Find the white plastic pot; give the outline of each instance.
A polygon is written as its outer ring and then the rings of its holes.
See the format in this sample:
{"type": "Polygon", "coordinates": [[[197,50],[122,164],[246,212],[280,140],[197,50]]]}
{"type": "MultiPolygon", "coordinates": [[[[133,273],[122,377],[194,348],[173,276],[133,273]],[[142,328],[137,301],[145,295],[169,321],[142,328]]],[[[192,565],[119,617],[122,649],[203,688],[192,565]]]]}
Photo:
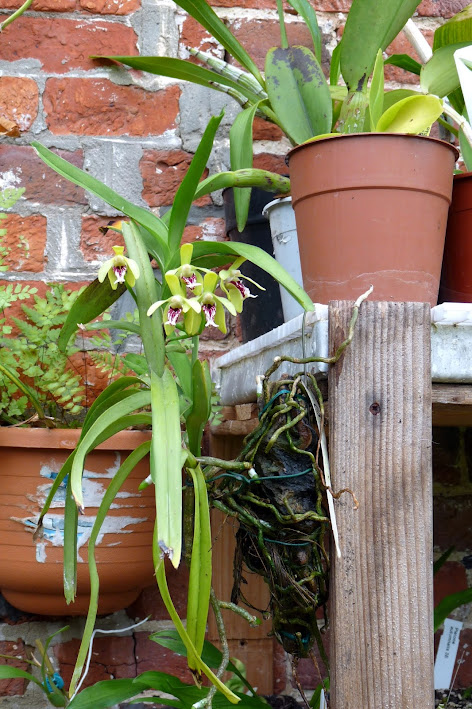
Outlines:
{"type": "MultiPolygon", "coordinates": [[[[286,197],[272,201],[266,205],[262,214],[269,219],[273,245],[275,258],[297,282],[301,286],[303,286],[295,218],[295,213],[292,207],[292,197],[286,197]]],[[[301,305],[281,286],[280,288],[283,312],[285,323],[304,312],[301,305]]]]}

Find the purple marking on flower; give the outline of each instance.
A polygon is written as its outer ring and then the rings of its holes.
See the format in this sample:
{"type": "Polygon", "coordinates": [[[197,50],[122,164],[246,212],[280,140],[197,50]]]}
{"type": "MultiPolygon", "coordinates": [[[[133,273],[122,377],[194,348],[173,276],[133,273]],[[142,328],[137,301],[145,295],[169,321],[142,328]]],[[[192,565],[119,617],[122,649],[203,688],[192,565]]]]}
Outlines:
{"type": "Polygon", "coordinates": [[[249,288],[239,279],[235,280],[230,281],[230,283],[234,285],[240,292],[243,298],[244,299],[251,296],[251,294],[249,288]]]}
{"type": "Polygon", "coordinates": [[[216,305],[212,304],[203,304],[202,309],[205,315],[206,321],[205,327],[209,326],[218,327],[214,321],[214,318],[216,314],[216,305]]]}
{"type": "Polygon", "coordinates": [[[198,284],[195,274],[191,274],[189,277],[183,276],[182,275],[182,279],[190,290],[193,290],[198,284]]]}
{"type": "Polygon", "coordinates": [[[125,276],[127,271],[127,267],[126,265],[122,265],[120,266],[114,266],[113,269],[116,278],[115,283],[124,283],[125,281],[125,276]]]}
{"type": "Polygon", "coordinates": [[[165,323],[167,325],[175,326],[182,310],[182,308],[177,308],[175,309],[171,307],[169,307],[167,315],[168,319],[165,323]]]}

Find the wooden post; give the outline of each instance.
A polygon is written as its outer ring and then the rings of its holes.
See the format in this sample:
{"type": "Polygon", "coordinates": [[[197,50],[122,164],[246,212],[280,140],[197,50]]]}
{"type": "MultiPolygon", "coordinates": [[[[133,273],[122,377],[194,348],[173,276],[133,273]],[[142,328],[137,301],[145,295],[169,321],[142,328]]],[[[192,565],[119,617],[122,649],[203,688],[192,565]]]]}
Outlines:
{"type": "MultiPolygon", "coordinates": [[[[330,445],[331,464],[334,489],[350,488],[359,500],[359,509],[354,511],[352,497],[345,493],[336,504],[342,559],[333,558],[331,588],[332,641],[331,646],[332,687],[330,706],[334,709],[429,709],[434,707],[433,672],[431,400],[430,339],[430,310],[428,304],[365,302],[361,307],[353,341],[340,361],[329,370],[330,445]]],[[[330,352],[346,337],[353,304],[337,301],[329,305],[330,352]]]]}

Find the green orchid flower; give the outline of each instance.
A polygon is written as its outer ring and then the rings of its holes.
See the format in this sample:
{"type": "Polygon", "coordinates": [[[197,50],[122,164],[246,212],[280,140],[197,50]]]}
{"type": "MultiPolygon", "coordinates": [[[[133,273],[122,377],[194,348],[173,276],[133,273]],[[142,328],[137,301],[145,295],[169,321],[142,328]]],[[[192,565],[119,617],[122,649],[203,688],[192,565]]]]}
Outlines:
{"type": "Polygon", "coordinates": [[[214,292],[220,280],[219,275],[210,271],[204,275],[203,284],[203,291],[198,299],[201,304],[202,311],[205,319],[205,327],[216,327],[225,335],[227,331],[225,319],[225,307],[234,317],[237,313],[236,307],[231,301],[224,297],[218,296],[214,292]]]}
{"type": "Polygon", "coordinates": [[[180,252],[181,265],[176,269],[171,270],[167,272],[166,276],[174,276],[178,278],[184,290],[187,288],[197,295],[201,294],[203,287],[203,277],[200,273],[208,273],[208,269],[203,268],[192,265],[193,243],[181,245],[180,252]]]}
{"type": "Polygon", "coordinates": [[[112,289],[116,290],[119,283],[126,283],[130,288],[134,287],[136,280],[139,276],[139,268],[137,264],[134,260],[124,256],[124,246],[113,246],[114,256],[103,264],[99,270],[98,275],[98,279],[100,283],[104,281],[107,275],[108,275],[112,289]]]}
{"type": "Polygon", "coordinates": [[[202,312],[202,306],[197,298],[187,298],[180,293],[171,295],[168,299],[158,301],[151,305],[146,314],[150,317],[160,306],[165,305],[163,312],[163,323],[166,334],[169,335],[173,332],[181,315],[183,314],[183,328],[188,335],[195,335],[200,331],[202,323],[201,310],[202,312]]]}
{"type": "Polygon", "coordinates": [[[252,294],[243,281],[248,281],[264,292],[265,289],[252,279],[244,275],[240,272],[239,268],[246,259],[241,256],[232,264],[230,268],[221,270],[219,274],[221,288],[226,294],[238,313],[242,312],[244,300],[248,298],[256,298],[257,296],[252,294]]]}

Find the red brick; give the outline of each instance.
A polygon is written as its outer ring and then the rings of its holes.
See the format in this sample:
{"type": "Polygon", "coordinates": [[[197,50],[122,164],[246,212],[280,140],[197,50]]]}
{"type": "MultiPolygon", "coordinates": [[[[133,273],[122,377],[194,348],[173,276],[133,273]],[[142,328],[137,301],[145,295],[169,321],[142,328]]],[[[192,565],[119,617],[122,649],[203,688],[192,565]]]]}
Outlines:
{"type": "Polygon", "coordinates": [[[320,0],[316,4],[316,10],[320,11],[329,12],[348,12],[350,8],[351,4],[351,0],[320,0]]]}
{"type": "MultiPolygon", "coordinates": [[[[25,648],[24,643],[20,638],[16,642],[8,641],[4,641],[0,642],[0,655],[8,655],[20,659],[6,659],[2,657],[1,664],[18,668],[27,671],[29,670],[29,666],[26,660],[25,648]]],[[[12,679],[0,680],[0,696],[16,696],[24,694],[28,683],[27,679],[18,678],[12,679]]]]}
{"type": "Polygon", "coordinates": [[[133,29],[122,24],[93,20],[72,20],[53,17],[21,17],[0,34],[0,57],[11,62],[26,57],[37,59],[41,62],[44,72],[64,73],[77,68],[84,69],[94,68],[97,64],[88,57],[93,54],[111,54],[132,55],[137,54],[136,35],[133,29]]]}
{"type": "MultiPolygon", "coordinates": [[[[280,32],[279,23],[275,20],[269,20],[253,19],[249,20],[243,19],[233,23],[230,28],[237,39],[241,43],[260,69],[264,70],[265,58],[268,50],[273,47],[280,46],[280,32]]],[[[310,33],[305,24],[301,22],[291,23],[286,25],[289,45],[298,45],[307,46],[311,48],[313,44],[310,33]]]]}
{"type": "MultiPolygon", "coordinates": [[[[182,150],[145,150],[140,163],[140,168],[143,180],[143,199],[152,207],[171,205],[179,186],[186,174],[192,159],[193,155],[182,150]]],[[[207,195],[193,203],[197,206],[203,206],[211,204],[211,196],[207,195]]],[[[204,177],[209,173],[206,169],[204,177]]]]}
{"type": "Polygon", "coordinates": [[[183,47],[188,48],[195,48],[207,52],[214,49],[219,45],[212,37],[211,34],[204,29],[200,23],[190,16],[187,16],[183,22],[180,34],[180,42],[183,47]]]}
{"type": "MultiPolygon", "coordinates": [[[[85,194],[83,190],[57,174],[40,159],[32,148],[21,146],[0,144],[0,177],[17,177],[16,187],[25,187],[24,199],[45,204],[86,204],[85,194]]],[[[82,167],[83,158],[81,151],[72,152],[60,150],[56,153],[76,166],[82,167]]]]}
{"type": "Polygon", "coordinates": [[[436,16],[445,18],[449,18],[462,10],[469,5],[469,0],[423,0],[419,6],[417,11],[420,16],[436,16]]]}
{"type": "MultiPolygon", "coordinates": [[[[70,12],[75,10],[77,5],[77,0],[34,0],[34,1],[30,9],[36,11],[70,12]]],[[[9,9],[14,10],[19,8],[23,4],[24,0],[0,0],[0,9],[9,9]]]]}
{"type": "MultiPolygon", "coordinates": [[[[37,116],[39,95],[37,83],[33,80],[28,78],[12,77],[4,76],[0,78],[0,115],[12,121],[17,125],[20,132],[27,131],[37,116]]],[[[2,56],[2,37],[7,33],[8,29],[0,34],[0,56],[2,56]]]]}
{"type": "Polygon", "coordinates": [[[159,135],[170,129],[174,128],[179,109],[180,89],[175,85],[157,92],[149,92],[137,87],[115,85],[109,81],[101,79],[87,79],[73,78],[63,79],[51,78],[46,83],[43,101],[48,127],[55,135],[104,135],[108,136],[129,135],[134,136],[159,135]]]}
{"type": "Polygon", "coordinates": [[[277,141],[281,139],[284,135],[281,129],[277,126],[259,117],[255,117],[253,125],[253,140],[273,140],[277,141]]]}
{"type": "Polygon", "coordinates": [[[80,0],[80,7],[84,10],[95,14],[112,15],[126,15],[134,12],[139,9],[141,5],[140,0],[80,0]]]}
{"type": "Polygon", "coordinates": [[[190,684],[193,683],[192,676],[188,668],[186,658],[178,655],[168,649],[161,646],[149,639],[148,633],[138,632],[135,635],[135,654],[138,674],[146,671],[157,670],[169,673],[190,684]]]}
{"type": "MultiPolygon", "coordinates": [[[[153,620],[169,620],[169,615],[163,603],[156,584],[143,590],[139,597],[127,610],[128,615],[136,620],[143,619],[150,615],[153,620]]],[[[186,613],[187,600],[188,570],[182,563],[177,572],[169,566],[167,575],[167,579],[170,593],[173,602],[180,617],[185,617],[186,613]]]]}
{"type": "MultiPolygon", "coordinates": [[[[403,70],[403,69],[390,65],[385,65],[385,80],[401,83],[406,83],[419,84],[419,76],[403,70]]],[[[387,49],[386,52],[389,56],[393,54],[407,54],[419,62],[418,56],[411,45],[403,32],[401,32],[387,49]]],[[[422,34],[432,47],[433,40],[433,32],[429,30],[423,30],[422,34]]]]}
{"type": "Polygon", "coordinates": [[[434,604],[435,606],[448,595],[464,590],[468,587],[466,572],[465,568],[461,563],[452,561],[447,561],[434,576],[434,604]]]}
{"type": "Polygon", "coordinates": [[[80,249],[86,261],[94,261],[98,260],[103,261],[104,259],[113,255],[112,248],[115,245],[124,245],[123,239],[121,235],[114,231],[109,230],[104,234],[100,231],[100,227],[106,227],[113,218],[107,217],[89,216],[83,216],[80,243],[80,249]]]}
{"type": "Polygon", "coordinates": [[[261,153],[254,156],[254,168],[262,169],[284,175],[288,175],[288,167],[285,161],[285,156],[275,155],[267,153],[261,153]]]}
{"type": "MultiPolygon", "coordinates": [[[[132,636],[120,637],[102,637],[98,635],[94,640],[92,658],[89,671],[84,682],[84,688],[102,680],[128,678],[136,677],[136,664],[134,656],[134,640],[132,636]]],[[[67,687],[70,682],[80,643],[78,638],[70,641],[54,646],[54,653],[59,663],[59,671],[67,687]]]]}
{"type": "Polygon", "coordinates": [[[23,217],[16,214],[8,214],[5,219],[0,221],[0,229],[6,229],[7,233],[2,239],[2,245],[7,248],[8,252],[3,262],[12,271],[40,272],[44,270],[47,219],[41,215],[35,215],[23,217]]]}
{"type": "Polygon", "coordinates": [[[187,243],[199,240],[216,241],[226,241],[226,234],[225,223],[223,219],[212,217],[207,217],[198,225],[189,225],[185,228],[182,243],[187,243]]]}

